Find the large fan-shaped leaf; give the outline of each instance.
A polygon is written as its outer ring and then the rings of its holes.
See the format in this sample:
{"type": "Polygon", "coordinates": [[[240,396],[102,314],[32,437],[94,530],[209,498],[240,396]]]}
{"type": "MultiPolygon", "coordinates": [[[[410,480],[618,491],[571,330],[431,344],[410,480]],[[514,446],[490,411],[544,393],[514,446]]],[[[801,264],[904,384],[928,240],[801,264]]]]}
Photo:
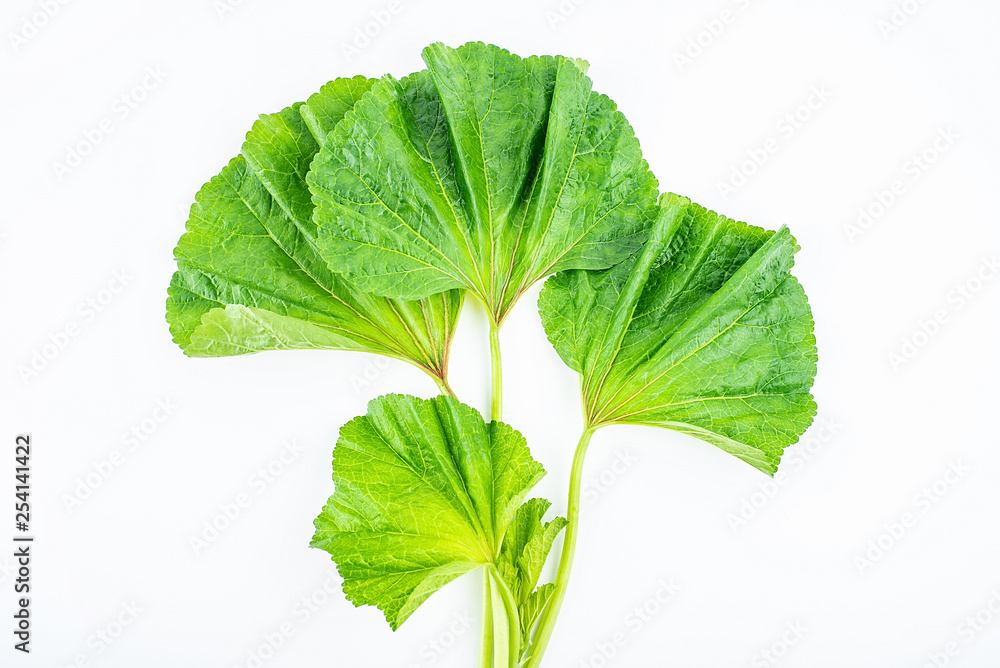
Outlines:
{"type": "Polygon", "coordinates": [[[594,92],[578,61],[560,57],[535,57],[523,59],[497,47],[474,43],[453,50],[437,43],[422,53],[428,68],[398,81],[388,76],[377,83],[327,139],[309,174],[323,255],[365,290],[398,298],[420,298],[449,288],[467,288],[484,304],[496,324],[500,324],[520,295],[539,279],[562,269],[603,269],[634,253],[644,240],[655,212],[656,187],[629,124],[610,99],[594,92]]]}
{"type": "Polygon", "coordinates": [[[455,578],[483,565],[508,564],[508,572],[521,577],[528,592],[534,586],[552,540],[535,532],[547,532],[553,538],[558,529],[532,527],[540,522],[539,499],[529,503],[534,514],[517,511],[526,494],[545,474],[540,464],[533,460],[521,434],[499,422],[485,423],[478,411],[444,395],[428,401],[404,395],[386,395],[370,402],[368,413],[347,423],[341,430],[332,461],[335,492],[315,522],[316,530],[312,545],[330,553],[344,579],[344,594],[357,605],[374,605],[381,609],[394,630],[430,595],[455,578]],[[508,531],[516,514],[518,530],[508,531]]]}
{"type": "Polygon", "coordinates": [[[375,352],[412,362],[444,383],[449,346],[461,305],[461,293],[454,291],[419,301],[397,301],[367,294],[333,272],[318,252],[311,197],[304,178],[322,140],[375,81],[361,77],[332,81],[303,104],[296,104],[277,113],[260,117],[248,134],[241,154],[198,192],[186,229],[175,251],[178,268],[171,282],[166,314],[174,339],[189,356],[221,356],[291,348],[321,348],[375,352]]]}
{"type": "Polygon", "coordinates": [[[797,246],[786,228],[770,232],[722,217],[676,195],[663,196],[660,216],[643,252],[609,270],[598,272],[572,271],[551,278],[543,289],[539,303],[543,326],[562,359],[582,376],[582,392],[590,426],[631,423],[661,426],[691,434],[719,447],[769,474],[775,471],[783,449],[796,441],[812,421],[816,408],[809,391],[817,368],[812,316],[804,291],[790,272],[797,246]]]}

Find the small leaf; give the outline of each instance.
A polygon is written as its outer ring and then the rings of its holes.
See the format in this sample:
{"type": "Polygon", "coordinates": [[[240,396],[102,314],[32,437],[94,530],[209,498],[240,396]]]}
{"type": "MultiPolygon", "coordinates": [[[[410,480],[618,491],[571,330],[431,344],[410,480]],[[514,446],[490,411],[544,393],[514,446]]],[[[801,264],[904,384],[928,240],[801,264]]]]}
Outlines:
{"type": "Polygon", "coordinates": [[[313,208],[305,177],[321,141],[375,82],[359,77],[332,81],[305,102],[262,117],[253,126],[239,156],[198,192],[186,229],[175,251],[178,268],[171,282],[166,314],[175,342],[191,356],[222,356],[291,348],[318,348],[373,352],[409,361],[442,381],[446,372],[448,350],[462,302],[461,294],[453,291],[418,302],[395,301],[364,293],[332,271],[317,250],[317,229],[311,218],[313,208]]]}
{"type": "Polygon", "coordinates": [[[609,98],[593,92],[583,63],[562,57],[521,58],[495,46],[473,43],[454,49],[435,43],[422,54],[428,68],[398,81],[388,76],[379,81],[327,138],[309,173],[322,254],[363,289],[396,298],[420,298],[448,289],[468,289],[485,305],[495,323],[501,324],[518,298],[536,281],[562,269],[603,269],[623,260],[640,247],[656,212],[656,185],[628,123],[609,98]]]}
{"type": "Polygon", "coordinates": [[[498,566],[519,605],[524,602],[535,588],[555,538],[566,527],[566,520],[560,516],[543,525],[542,518],[550,506],[550,502],[544,499],[531,499],[523,504],[518,510],[508,530],[501,549],[498,566]]]}
{"type": "Polygon", "coordinates": [[[531,593],[519,607],[519,615],[522,637],[521,647],[525,650],[529,647],[531,634],[545,607],[556,588],[555,584],[549,583],[541,586],[531,593]]]}
{"type": "Polygon", "coordinates": [[[551,503],[544,499],[536,498],[525,502],[518,510],[506,533],[497,564],[497,569],[511,591],[519,612],[522,652],[526,650],[535,624],[554,588],[553,584],[546,584],[535,589],[554,542],[558,535],[567,525],[565,518],[557,517],[546,523],[541,522],[551,503]]]}
{"type": "Polygon", "coordinates": [[[311,545],[330,552],[344,581],[344,593],[355,605],[374,605],[383,611],[391,627],[396,630],[428,596],[460,575],[497,560],[501,542],[524,496],[545,475],[541,465],[532,459],[522,436],[504,423],[485,423],[476,410],[444,395],[429,401],[402,395],[387,395],[371,401],[367,415],[352,420],[342,428],[333,459],[335,491],[315,523],[316,532],[311,545]]]}
{"type": "Polygon", "coordinates": [[[786,228],[770,232],[725,218],[673,194],[661,198],[661,213],[643,252],[611,269],[599,272],[567,271],[547,281],[538,304],[546,332],[564,362],[581,374],[583,397],[589,425],[636,424],[660,426],[687,433],[715,445],[763,471],[773,475],[784,448],[795,442],[810,424],[816,412],[810,390],[816,371],[816,351],[811,312],[802,287],[790,273],[798,246],[786,228]]]}

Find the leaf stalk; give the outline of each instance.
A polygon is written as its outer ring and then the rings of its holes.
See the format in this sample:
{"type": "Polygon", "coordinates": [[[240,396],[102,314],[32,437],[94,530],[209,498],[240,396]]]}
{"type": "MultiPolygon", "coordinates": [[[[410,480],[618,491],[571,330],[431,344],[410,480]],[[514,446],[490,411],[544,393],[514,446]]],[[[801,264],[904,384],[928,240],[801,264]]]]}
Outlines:
{"type": "Polygon", "coordinates": [[[485,568],[483,571],[483,612],[482,641],[480,651],[480,655],[479,668],[493,668],[494,640],[494,625],[493,610],[491,577],[489,572],[485,568]]]}
{"type": "Polygon", "coordinates": [[[578,530],[582,480],[585,458],[592,436],[596,429],[593,425],[587,424],[581,435],[574,456],[571,474],[566,517],[567,522],[559,565],[554,583],[555,588],[540,618],[534,637],[522,663],[523,668],[538,668],[552,634],[567,588],[573,564],[578,530]]]}
{"type": "Polygon", "coordinates": [[[500,422],[502,414],[502,375],[501,354],[499,340],[499,326],[491,316],[490,321],[490,342],[491,364],[491,420],[500,422]]]}

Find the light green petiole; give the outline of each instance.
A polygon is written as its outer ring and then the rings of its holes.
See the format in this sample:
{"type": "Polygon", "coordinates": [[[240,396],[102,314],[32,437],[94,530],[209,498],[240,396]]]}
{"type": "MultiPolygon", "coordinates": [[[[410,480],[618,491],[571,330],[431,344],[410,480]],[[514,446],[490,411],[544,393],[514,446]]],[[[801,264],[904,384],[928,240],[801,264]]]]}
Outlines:
{"type": "Polygon", "coordinates": [[[574,456],[570,482],[567,510],[567,523],[561,556],[555,580],[555,589],[539,620],[534,637],[526,653],[522,664],[523,668],[538,668],[552,634],[567,588],[573,564],[578,529],[583,468],[586,454],[595,427],[588,425],[582,433],[574,456]]]}
{"type": "Polygon", "coordinates": [[[479,664],[480,668],[493,668],[494,640],[494,625],[491,578],[489,573],[485,568],[483,571],[483,633],[480,651],[480,660],[479,664]]]}
{"type": "Polygon", "coordinates": [[[499,340],[499,327],[491,316],[490,325],[491,378],[492,387],[491,392],[491,420],[500,422],[502,414],[502,375],[501,354],[499,340]]]}
{"type": "MultiPolygon", "coordinates": [[[[479,666],[483,668],[518,668],[521,649],[521,636],[519,614],[513,595],[493,564],[488,564],[484,570],[483,615],[483,634],[479,666]]],[[[502,370],[499,337],[499,326],[491,316],[490,321],[491,386],[491,421],[500,421],[502,416],[502,370]]]]}

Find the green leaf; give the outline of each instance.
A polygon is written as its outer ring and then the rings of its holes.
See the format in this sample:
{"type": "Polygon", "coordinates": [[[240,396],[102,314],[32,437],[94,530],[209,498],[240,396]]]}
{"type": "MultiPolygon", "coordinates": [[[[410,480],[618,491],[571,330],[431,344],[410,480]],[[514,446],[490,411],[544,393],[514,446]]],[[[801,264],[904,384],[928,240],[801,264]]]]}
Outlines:
{"type": "Polygon", "coordinates": [[[816,353],[811,312],[803,289],[790,272],[798,245],[785,227],[774,233],[720,216],[676,195],[662,197],[660,215],[643,252],[609,270],[597,272],[569,271],[548,280],[538,300],[542,321],[551,342],[565,362],[582,375],[582,391],[588,424],[595,427],[611,424],[636,424],[660,426],[687,433],[717,446],[769,474],[774,473],[784,448],[796,441],[812,421],[816,411],[810,390],[816,370],[816,353]]]}
{"type": "Polygon", "coordinates": [[[497,563],[502,541],[526,493],[545,475],[542,466],[531,458],[523,437],[509,426],[497,422],[485,423],[478,411],[444,395],[428,401],[404,395],[387,395],[371,401],[367,415],[352,420],[342,428],[332,461],[335,492],[315,522],[316,532],[311,545],[330,552],[344,581],[344,594],[356,605],[373,605],[381,609],[395,631],[428,596],[455,578],[478,567],[497,563]]]}
{"type": "Polygon", "coordinates": [[[556,588],[555,584],[549,583],[541,586],[531,593],[519,607],[519,619],[521,627],[522,645],[523,650],[528,650],[531,634],[545,607],[556,588]]]}
{"type": "Polygon", "coordinates": [[[535,588],[554,540],[566,525],[566,519],[558,517],[547,523],[542,524],[542,518],[550,506],[550,502],[544,499],[531,499],[520,507],[508,530],[499,556],[498,569],[510,588],[518,604],[523,604],[535,588]]]}
{"type": "Polygon", "coordinates": [[[535,589],[554,542],[567,523],[563,517],[557,517],[544,524],[542,519],[551,505],[549,501],[537,497],[524,503],[518,510],[506,533],[497,564],[497,570],[507,585],[518,608],[522,651],[527,649],[532,631],[549,597],[554,590],[554,585],[547,583],[535,589]]]}
{"type": "Polygon", "coordinates": [[[363,289],[401,299],[421,298],[447,289],[466,288],[485,305],[494,322],[500,325],[518,298],[537,280],[563,269],[606,269],[639,249],[656,212],[656,182],[648,170],[631,127],[610,99],[591,90],[583,62],[560,57],[521,58],[495,46],[473,43],[454,49],[435,43],[422,53],[428,69],[399,80],[387,76],[374,85],[326,140],[308,175],[324,257],[363,289]]]}
{"type": "Polygon", "coordinates": [[[462,294],[455,291],[418,301],[397,301],[367,294],[333,272],[318,252],[312,200],[304,179],[321,141],[375,82],[358,77],[331,81],[307,101],[260,118],[248,134],[241,154],[198,192],[185,232],[175,251],[178,268],[169,287],[167,317],[175,342],[191,356],[221,356],[291,348],[337,349],[379,353],[413,363],[444,383],[449,346],[462,304],[462,294]]]}

